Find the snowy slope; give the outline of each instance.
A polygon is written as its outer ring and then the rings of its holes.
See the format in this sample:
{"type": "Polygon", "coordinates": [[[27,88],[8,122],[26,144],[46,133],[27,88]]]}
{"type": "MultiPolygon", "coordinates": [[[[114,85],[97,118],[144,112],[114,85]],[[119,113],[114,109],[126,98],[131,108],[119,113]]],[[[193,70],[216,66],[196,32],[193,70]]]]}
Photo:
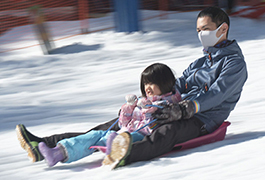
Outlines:
{"type": "MultiPolygon", "coordinates": [[[[143,22],[144,33],[140,32],[130,34],[116,33],[112,30],[74,37],[56,42],[57,50],[53,55],[43,56],[39,46],[0,54],[0,176],[0,180],[23,179],[145,179],[181,179],[185,180],[204,179],[264,179],[265,159],[265,106],[264,83],[265,75],[264,71],[265,63],[265,25],[264,21],[239,18],[231,18],[230,39],[236,39],[241,47],[247,63],[249,73],[249,77],[243,91],[240,101],[228,119],[232,123],[228,128],[226,140],[192,149],[171,153],[151,161],[135,163],[123,168],[113,171],[99,166],[104,156],[102,153],[96,153],[75,163],[67,164],[58,163],[54,168],[48,168],[44,161],[32,164],[28,160],[26,152],[21,148],[16,138],[15,128],[16,124],[23,123],[33,133],[39,136],[47,136],[57,133],[86,131],[98,124],[116,117],[119,109],[124,102],[125,95],[129,93],[140,95],[139,84],[140,74],[145,67],[155,62],[161,62],[166,64],[174,70],[177,77],[181,75],[182,71],[193,61],[202,56],[202,48],[196,34],[196,16],[198,12],[171,14],[167,20],[154,19],[143,22]]],[[[34,40],[33,34],[28,34],[30,41],[34,40]]]]}

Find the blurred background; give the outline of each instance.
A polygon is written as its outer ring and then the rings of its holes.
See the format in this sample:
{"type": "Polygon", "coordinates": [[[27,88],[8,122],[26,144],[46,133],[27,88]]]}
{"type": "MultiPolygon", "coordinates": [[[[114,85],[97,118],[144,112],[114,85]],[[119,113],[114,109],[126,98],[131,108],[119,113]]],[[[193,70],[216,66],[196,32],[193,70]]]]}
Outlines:
{"type": "MultiPolygon", "coordinates": [[[[62,39],[85,33],[89,33],[111,29],[117,29],[117,17],[113,14],[118,8],[114,6],[122,1],[116,0],[34,0],[1,0],[0,5],[0,53],[28,47],[36,46],[42,42],[38,38],[43,38],[55,42],[62,39]],[[31,24],[39,24],[46,22],[50,22],[46,26],[46,37],[37,37],[34,39],[27,39],[29,33],[33,33],[31,24]],[[36,20],[36,16],[32,11],[38,7],[41,18],[36,20]],[[47,26],[52,23],[56,23],[56,28],[49,29],[47,26]],[[66,21],[76,22],[74,24],[64,23],[66,21]],[[7,31],[10,31],[8,37],[4,37],[7,31]],[[27,43],[23,43],[23,40],[27,40],[27,43]],[[13,29],[23,26],[23,28],[13,29]],[[106,21],[112,22],[106,24],[106,21]]],[[[144,21],[153,18],[167,19],[169,13],[176,13],[186,11],[190,11],[199,10],[208,6],[214,5],[224,8],[229,15],[238,15],[250,18],[261,18],[265,11],[264,1],[258,0],[133,0],[138,6],[134,8],[141,11],[138,12],[137,21],[141,22],[141,26],[138,30],[143,30],[144,21]]],[[[126,10],[123,4],[122,11],[130,11],[133,7],[128,6],[126,10]]],[[[47,48],[53,48],[53,43],[47,48]]],[[[124,18],[124,13],[119,16],[124,18]]]]}

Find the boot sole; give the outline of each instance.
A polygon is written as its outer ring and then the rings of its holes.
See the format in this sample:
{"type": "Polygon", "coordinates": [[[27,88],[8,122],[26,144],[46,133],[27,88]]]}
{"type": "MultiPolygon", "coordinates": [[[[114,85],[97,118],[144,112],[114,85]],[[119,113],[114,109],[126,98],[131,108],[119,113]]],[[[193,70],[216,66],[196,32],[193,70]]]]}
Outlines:
{"type": "Polygon", "coordinates": [[[111,169],[117,169],[115,168],[119,167],[119,163],[123,160],[129,155],[132,143],[131,138],[131,136],[127,131],[116,136],[113,140],[111,148],[112,149],[110,154],[104,158],[102,165],[111,165],[111,169]]]}
{"type": "Polygon", "coordinates": [[[17,125],[16,128],[17,137],[19,141],[22,148],[26,151],[27,151],[29,159],[33,162],[36,162],[37,160],[36,156],[33,149],[35,148],[29,143],[29,140],[27,140],[26,135],[23,134],[24,128],[22,125],[17,125]]]}

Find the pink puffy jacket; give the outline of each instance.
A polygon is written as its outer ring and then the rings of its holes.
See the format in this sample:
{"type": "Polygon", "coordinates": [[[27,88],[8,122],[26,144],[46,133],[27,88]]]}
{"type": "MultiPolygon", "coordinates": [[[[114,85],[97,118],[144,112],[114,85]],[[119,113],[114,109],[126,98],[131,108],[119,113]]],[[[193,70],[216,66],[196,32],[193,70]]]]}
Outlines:
{"type": "MultiPolygon", "coordinates": [[[[157,107],[151,107],[147,105],[157,105],[161,103],[161,102],[166,103],[177,103],[181,101],[181,96],[180,94],[177,90],[176,93],[168,93],[164,95],[144,98],[140,98],[138,99],[136,95],[131,94],[127,95],[125,99],[126,99],[127,103],[122,106],[121,109],[119,119],[119,126],[121,129],[117,132],[122,132],[127,131],[131,133],[137,130],[153,120],[151,116],[151,114],[157,110],[157,107]]],[[[149,135],[155,129],[156,125],[157,124],[153,123],[150,125],[145,127],[139,131],[141,134],[145,135],[149,135]]]]}

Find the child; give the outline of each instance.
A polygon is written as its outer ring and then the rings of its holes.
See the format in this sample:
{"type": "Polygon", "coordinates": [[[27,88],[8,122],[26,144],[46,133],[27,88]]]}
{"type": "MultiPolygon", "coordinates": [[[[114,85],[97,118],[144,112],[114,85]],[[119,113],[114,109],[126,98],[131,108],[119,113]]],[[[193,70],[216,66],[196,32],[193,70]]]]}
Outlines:
{"type": "Polygon", "coordinates": [[[82,135],[59,141],[55,148],[48,148],[44,142],[39,143],[39,149],[46,160],[48,166],[52,167],[60,161],[65,163],[69,163],[75,161],[92,154],[94,150],[88,148],[91,146],[106,146],[107,139],[110,135],[114,137],[119,133],[126,131],[130,133],[134,142],[142,140],[145,135],[150,135],[154,128],[156,128],[156,124],[152,123],[151,126],[144,126],[153,120],[151,114],[158,109],[151,106],[154,104],[160,104],[161,102],[172,103],[176,103],[180,101],[181,97],[179,93],[175,88],[175,78],[170,68],[162,63],[156,63],[149,66],[142,72],[140,85],[142,97],[139,101],[135,95],[127,95],[126,97],[127,103],[122,106],[119,117],[119,124],[120,130],[116,133],[115,131],[110,131],[94,130],[82,135]]]}

